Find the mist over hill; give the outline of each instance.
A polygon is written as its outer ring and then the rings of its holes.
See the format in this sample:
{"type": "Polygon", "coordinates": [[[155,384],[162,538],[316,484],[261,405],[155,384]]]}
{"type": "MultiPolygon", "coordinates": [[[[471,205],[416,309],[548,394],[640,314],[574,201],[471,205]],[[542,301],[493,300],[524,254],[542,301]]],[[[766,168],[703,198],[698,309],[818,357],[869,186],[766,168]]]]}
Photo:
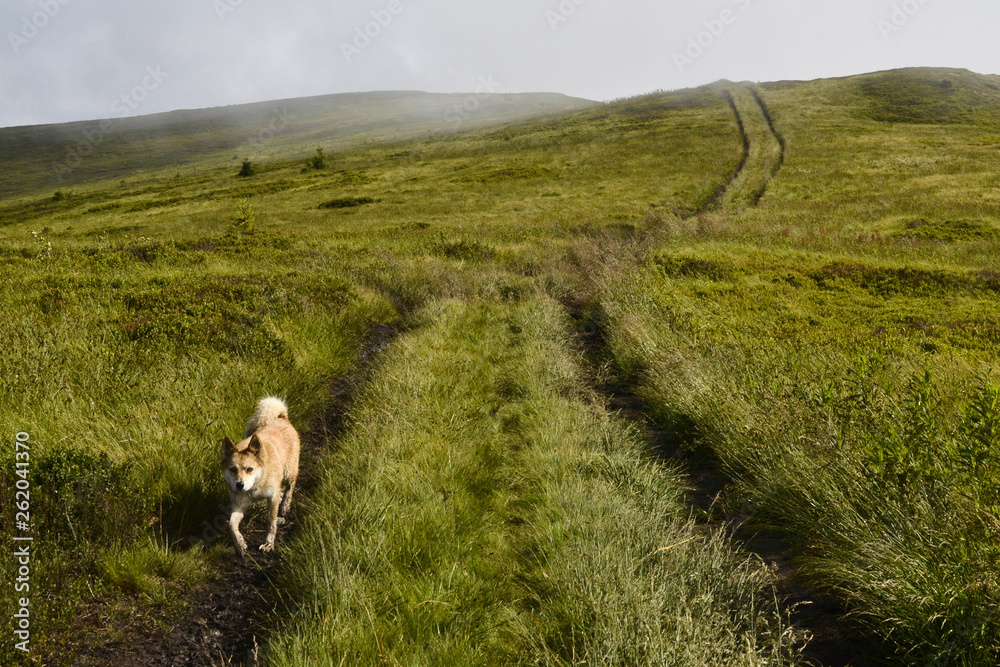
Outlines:
{"type": "Polygon", "coordinates": [[[486,80],[477,92],[465,94],[436,94],[410,91],[350,93],[280,100],[225,107],[47,125],[0,128],[0,164],[5,165],[0,180],[0,196],[11,196],[168,167],[180,168],[206,162],[216,167],[222,162],[310,152],[319,144],[332,151],[364,143],[405,139],[578,110],[597,103],[581,99],[547,93],[493,94],[486,80]]]}

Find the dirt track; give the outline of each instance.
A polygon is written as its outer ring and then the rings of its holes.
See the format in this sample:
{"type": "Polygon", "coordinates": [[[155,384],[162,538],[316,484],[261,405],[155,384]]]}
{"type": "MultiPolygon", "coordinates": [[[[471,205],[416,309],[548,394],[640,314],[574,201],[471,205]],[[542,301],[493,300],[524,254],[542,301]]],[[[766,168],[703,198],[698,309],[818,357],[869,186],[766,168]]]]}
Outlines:
{"type": "MultiPolygon", "coordinates": [[[[267,554],[257,551],[253,546],[263,541],[265,523],[256,520],[245,533],[252,548],[244,560],[235,557],[218,568],[213,581],[193,588],[182,598],[188,612],[181,618],[172,620],[168,631],[156,628],[138,627],[125,630],[127,639],[111,643],[81,658],[78,664],[113,667],[211,667],[215,665],[254,665],[257,650],[267,632],[274,624],[274,616],[281,603],[273,586],[273,578],[280,559],[281,543],[289,540],[295,533],[295,502],[291,509],[288,521],[280,527],[277,551],[267,554]]],[[[357,367],[353,373],[337,379],[331,386],[330,400],[324,413],[302,428],[304,472],[345,429],[347,413],[369,378],[374,361],[399,333],[395,327],[385,324],[376,324],[360,353],[357,367]]],[[[307,473],[300,476],[297,498],[300,503],[315,482],[307,473]]]]}

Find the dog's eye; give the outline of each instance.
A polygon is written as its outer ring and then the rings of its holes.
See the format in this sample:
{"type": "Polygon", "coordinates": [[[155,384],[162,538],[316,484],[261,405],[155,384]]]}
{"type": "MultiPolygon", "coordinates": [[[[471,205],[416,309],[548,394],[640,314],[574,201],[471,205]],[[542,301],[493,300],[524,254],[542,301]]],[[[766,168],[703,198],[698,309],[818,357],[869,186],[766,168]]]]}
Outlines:
{"type": "Polygon", "coordinates": [[[236,467],[232,467],[230,470],[231,473],[235,474],[238,472],[238,468],[236,467]]]}
{"type": "Polygon", "coordinates": [[[253,472],[253,468],[252,467],[249,467],[245,469],[247,473],[251,473],[253,472]]]}

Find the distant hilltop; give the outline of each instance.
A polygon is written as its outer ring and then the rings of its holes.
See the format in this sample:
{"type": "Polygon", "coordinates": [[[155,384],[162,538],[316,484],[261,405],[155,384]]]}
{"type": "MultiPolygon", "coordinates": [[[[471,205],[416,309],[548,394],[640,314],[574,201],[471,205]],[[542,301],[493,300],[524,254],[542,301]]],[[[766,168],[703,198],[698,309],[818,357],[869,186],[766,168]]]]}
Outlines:
{"type": "Polygon", "coordinates": [[[6,176],[0,181],[0,197],[77,184],[117,174],[232,160],[312,152],[318,144],[335,151],[367,142],[397,140],[576,111],[599,103],[558,94],[542,93],[502,94],[490,77],[483,77],[475,91],[462,94],[439,94],[409,91],[334,94],[195,110],[181,110],[143,116],[128,116],[124,102],[116,118],[0,129],[0,160],[5,166],[6,176]]]}

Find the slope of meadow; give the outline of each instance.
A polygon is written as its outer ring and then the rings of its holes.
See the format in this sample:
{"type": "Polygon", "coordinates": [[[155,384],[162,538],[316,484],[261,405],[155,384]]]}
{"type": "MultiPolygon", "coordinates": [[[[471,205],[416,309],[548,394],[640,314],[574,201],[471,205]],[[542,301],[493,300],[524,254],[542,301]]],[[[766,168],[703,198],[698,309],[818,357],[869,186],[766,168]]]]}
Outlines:
{"type": "Polygon", "coordinates": [[[596,105],[590,101],[553,94],[433,94],[409,91],[339,94],[212,108],[50,125],[0,128],[0,161],[5,168],[0,180],[0,196],[36,195],[41,190],[65,189],[106,179],[143,177],[168,168],[176,173],[197,174],[220,164],[231,163],[239,167],[240,160],[285,157],[310,153],[320,144],[333,151],[371,143],[444,133],[541,116],[566,113],[596,105]]]}
{"type": "MultiPolygon", "coordinates": [[[[567,255],[581,237],[622,238],[702,207],[729,178],[740,157],[737,127],[719,89],[635,99],[572,116],[330,154],[326,168],[307,168],[303,159],[258,164],[257,176],[238,178],[235,168],[94,183],[72,193],[6,201],[0,253],[8,314],[0,334],[10,354],[0,410],[6,428],[31,434],[34,530],[37,534],[34,656],[47,664],[167,661],[179,650],[196,660],[222,659],[233,622],[249,628],[242,651],[263,643],[281,616],[297,608],[292,625],[261,649],[276,662],[336,653],[376,658],[391,638],[394,656],[462,656],[469,661],[512,660],[524,649],[559,663],[581,654],[668,663],[714,660],[777,664],[793,659],[793,634],[767,585],[764,569],[730,547],[724,534],[695,531],[678,499],[682,486],[673,472],[646,459],[642,438],[608,413],[590,389],[557,301],[574,293],[579,271],[567,255]],[[226,497],[217,466],[219,438],[238,433],[257,396],[285,395],[306,443],[304,480],[291,525],[278,537],[281,556],[236,566],[227,540],[217,540],[226,497]],[[346,613],[379,613],[378,627],[344,626],[339,634],[317,634],[313,626],[337,599],[341,578],[360,568],[388,568],[386,579],[358,578],[346,613]],[[269,602],[233,619],[199,607],[197,601],[277,567],[279,586],[249,594],[269,602]],[[404,331],[366,383],[343,383],[387,341],[371,346],[373,331],[404,331]],[[342,391],[358,391],[360,403],[334,439],[325,435],[342,391]],[[363,464],[398,472],[383,482],[357,471],[363,464]],[[674,636],[692,639],[687,659],[671,648],[674,636]],[[427,397],[415,403],[401,376],[427,397]],[[608,603],[617,610],[614,624],[602,615],[608,603]]],[[[260,518],[249,518],[248,540],[259,539],[260,518]]],[[[13,465],[4,462],[2,487],[11,489],[13,465]]],[[[4,534],[15,529],[4,514],[4,534]]]]}
{"type": "MultiPolygon", "coordinates": [[[[213,153],[180,171],[170,150],[201,132],[171,138],[143,173],[96,155],[87,183],[43,191],[27,171],[18,196],[0,200],[0,279],[4,280],[0,419],[8,433],[30,434],[33,664],[163,664],[182,657],[194,664],[425,664],[797,664],[807,634],[775,593],[769,568],[731,539],[761,532],[786,542],[796,584],[832,596],[847,610],[857,633],[877,638],[895,663],[995,665],[1000,633],[997,557],[1000,406],[994,368],[999,350],[997,78],[950,70],[912,70],[806,83],[730,84],[653,95],[467,132],[363,143],[381,132],[409,134],[408,121],[344,129],[352,140],[335,144],[319,119],[305,147],[274,143],[245,178],[229,154],[213,153]],[[226,517],[217,448],[222,435],[237,435],[257,397],[284,395],[305,442],[302,488],[275,554],[237,565],[218,528],[226,517]],[[705,518],[685,505],[685,468],[714,468],[726,485],[705,518]],[[250,582],[238,594],[255,602],[216,613],[233,582],[250,582]],[[307,165],[304,154],[323,140],[327,165],[307,165]],[[236,625],[243,644],[224,643],[236,625]]],[[[0,456],[0,494],[14,495],[13,451],[0,456]]],[[[243,524],[251,546],[262,538],[259,513],[243,524]]],[[[6,537],[20,530],[5,510],[0,527],[6,537]]],[[[141,156],[147,146],[138,139],[121,147],[141,156]]]]}

